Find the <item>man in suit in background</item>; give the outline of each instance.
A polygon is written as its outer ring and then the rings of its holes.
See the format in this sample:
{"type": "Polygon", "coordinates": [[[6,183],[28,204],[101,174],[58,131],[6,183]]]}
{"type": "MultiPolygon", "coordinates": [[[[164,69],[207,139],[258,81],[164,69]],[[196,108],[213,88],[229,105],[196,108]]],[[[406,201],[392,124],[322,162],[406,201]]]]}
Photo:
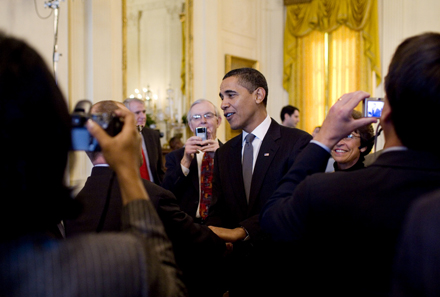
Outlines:
{"type": "Polygon", "coordinates": [[[352,119],[352,110],[370,94],[361,91],[344,95],[331,108],[320,131],[303,151],[301,157],[286,175],[262,212],[260,225],[276,240],[290,242],[299,248],[297,265],[289,273],[292,280],[297,280],[288,293],[293,295],[301,284],[305,293],[312,296],[334,295],[341,296],[389,296],[393,261],[396,254],[396,247],[403,221],[410,204],[421,196],[440,187],[440,160],[438,147],[425,140],[432,138],[432,133],[419,127],[431,127],[437,124],[437,115],[440,108],[440,33],[427,33],[406,39],[397,49],[391,61],[385,83],[386,98],[380,121],[386,140],[383,152],[373,164],[364,169],[351,172],[337,172],[330,174],[310,174],[325,166],[331,148],[341,139],[360,126],[377,121],[370,118],[352,119]],[[412,121],[408,121],[410,113],[412,121]]]}
{"type": "Polygon", "coordinates": [[[141,131],[142,141],[143,164],[142,164],[140,169],[142,178],[149,180],[158,185],[162,183],[165,171],[162,159],[162,150],[160,142],[160,132],[152,129],[146,126],[146,110],[144,101],[136,98],[128,98],[123,103],[129,110],[135,114],[136,122],[137,126],[143,127],[141,131]]]}
{"type": "Polygon", "coordinates": [[[282,122],[282,125],[289,127],[296,128],[297,124],[298,124],[300,119],[299,116],[300,116],[298,108],[291,105],[287,105],[282,108],[282,109],[280,113],[280,117],[282,122]]]}
{"type": "MultiPolygon", "coordinates": [[[[176,261],[183,274],[183,279],[191,296],[221,296],[222,290],[217,278],[212,279],[212,274],[207,273],[211,267],[217,267],[216,262],[221,260],[226,243],[205,226],[194,223],[193,219],[179,208],[176,199],[172,193],[149,181],[142,179],[143,184],[165,228],[166,233],[172,242],[176,261]]],[[[122,206],[122,201],[119,183],[114,171],[108,165],[102,152],[87,152],[94,166],[91,175],[87,180],[85,186],[78,194],[75,199],[81,203],[83,210],[78,218],[65,221],[66,236],[69,238],[80,233],[120,231],[122,226],[121,218],[122,206]]],[[[108,100],[98,102],[92,106],[91,113],[111,113],[118,109],[127,109],[124,105],[118,102],[108,100]]]]}
{"type": "Polygon", "coordinates": [[[302,149],[310,142],[311,136],[303,131],[282,126],[269,117],[266,109],[268,90],[266,79],[259,71],[251,68],[242,68],[230,71],[224,77],[220,87],[221,107],[232,129],[242,129],[243,133],[230,140],[217,150],[214,163],[213,201],[208,216],[207,223],[221,238],[234,243],[233,251],[229,258],[226,272],[231,278],[229,286],[231,296],[257,296],[275,294],[279,284],[276,277],[281,271],[276,268],[274,248],[267,235],[261,229],[259,223],[259,215],[261,208],[276,188],[277,184],[293,163],[302,149]]]}
{"type": "MultiPolygon", "coordinates": [[[[210,201],[203,201],[201,196],[202,178],[202,166],[205,154],[209,154],[213,162],[214,154],[221,144],[216,135],[217,129],[220,126],[222,119],[218,109],[213,103],[205,99],[200,99],[192,103],[187,115],[188,124],[192,132],[195,132],[196,127],[206,127],[207,131],[207,139],[205,140],[197,136],[193,136],[188,139],[184,147],[169,153],[166,157],[166,166],[167,170],[165,176],[162,186],[166,189],[170,190],[176,197],[182,210],[192,216],[197,222],[202,223],[206,217],[210,201]]],[[[212,161],[209,166],[214,166],[212,161]]]]}

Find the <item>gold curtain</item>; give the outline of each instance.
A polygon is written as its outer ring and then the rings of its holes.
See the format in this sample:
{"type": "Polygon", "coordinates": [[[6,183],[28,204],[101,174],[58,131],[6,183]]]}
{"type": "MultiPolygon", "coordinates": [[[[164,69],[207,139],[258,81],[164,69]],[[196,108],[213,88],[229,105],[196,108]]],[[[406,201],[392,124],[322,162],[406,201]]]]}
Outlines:
{"type": "Polygon", "coordinates": [[[310,3],[293,5],[288,6],[284,42],[284,73],[283,84],[289,95],[289,102],[301,110],[299,127],[309,132],[322,123],[329,107],[344,93],[359,90],[372,91],[372,71],[376,76],[377,85],[381,81],[378,31],[377,0],[314,0],[310,3]]]}

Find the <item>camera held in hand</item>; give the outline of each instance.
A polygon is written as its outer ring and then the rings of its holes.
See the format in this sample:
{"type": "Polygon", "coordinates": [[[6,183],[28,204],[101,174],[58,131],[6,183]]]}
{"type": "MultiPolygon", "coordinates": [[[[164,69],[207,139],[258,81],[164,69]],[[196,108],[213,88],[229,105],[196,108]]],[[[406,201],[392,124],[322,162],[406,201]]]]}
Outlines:
{"type": "Polygon", "coordinates": [[[112,115],[114,114],[102,113],[90,114],[90,110],[92,106],[91,101],[85,99],[78,102],[75,107],[71,117],[72,128],[71,132],[72,140],[72,146],[71,150],[86,151],[100,151],[101,149],[96,139],[92,136],[91,136],[86,127],[86,122],[90,119],[97,123],[111,136],[117,135],[122,129],[123,123],[119,117],[112,115]]]}
{"type": "Polygon", "coordinates": [[[365,98],[363,101],[363,117],[371,117],[380,118],[384,104],[383,98],[365,98]]]}
{"type": "Polygon", "coordinates": [[[204,141],[208,139],[207,136],[207,128],[205,127],[196,127],[195,130],[195,135],[203,139],[201,140],[204,141]]]}

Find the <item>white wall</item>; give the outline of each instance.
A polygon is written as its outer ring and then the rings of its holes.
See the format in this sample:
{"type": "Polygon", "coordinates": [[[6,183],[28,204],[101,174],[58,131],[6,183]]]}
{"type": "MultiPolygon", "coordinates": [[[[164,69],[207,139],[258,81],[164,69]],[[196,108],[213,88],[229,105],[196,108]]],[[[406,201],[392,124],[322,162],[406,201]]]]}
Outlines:
{"type": "MultiPolygon", "coordinates": [[[[440,19],[439,15],[440,9],[440,1],[436,0],[422,0],[418,1],[406,0],[379,0],[380,24],[381,56],[382,60],[382,76],[384,79],[388,71],[388,67],[392,57],[397,47],[405,38],[425,32],[431,31],[440,32],[440,19]]],[[[377,96],[384,96],[383,81],[376,91],[377,96]]]]}
{"type": "MultiPolygon", "coordinates": [[[[49,68],[52,69],[54,38],[54,14],[51,9],[44,7],[44,0],[35,0],[37,6],[35,9],[34,1],[26,0],[1,0],[0,9],[0,30],[6,33],[25,40],[38,51],[47,63],[49,68]],[[46,19],[40,19],[37,14],[36,8],[42,17],[47,17],[52,11],[52,15],[46,19]]],[[[61,2],[59,9],[58,51],[62,54],[58,63],[58,84],[66,96],[68,89],[68,42],[67,17],[68,11],[66,2],[61,2]]]]}

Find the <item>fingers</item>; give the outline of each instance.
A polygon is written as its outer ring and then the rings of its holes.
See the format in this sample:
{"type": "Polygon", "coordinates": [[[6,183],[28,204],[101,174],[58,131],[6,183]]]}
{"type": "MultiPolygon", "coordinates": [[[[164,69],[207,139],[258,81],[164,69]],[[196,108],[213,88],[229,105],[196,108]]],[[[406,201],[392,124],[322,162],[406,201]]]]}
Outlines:
{"type": "Polygon", "coordinates": [[[218,141],[209,140],[207,141],[203,141],[201,147],[199,147],[199,150],[205,152],[215,152],[219,147],[218,141]]]}
{"type": "Polygon", "coordinates": [[[315,139],[325,145],[330,149],[343,137],[355,130],[365,125],[377,122],[377,119],[373,118],[367,118],[353,119],[352,112],[357,105],[364,99],[370,97],[369,93],[360,91],[345,94],[333,105],[323,123],[320,132],[315,137],[315,139]]]}
{"type": "Polygon", "coordinates": [[[114,111],[114,114],[122,119],[124,119],[124,121],[130,123],[130,121],[134,124],[136,124],[135,116],[134,115],[131,111],[122,109],[118,109],[114,111]]]}
{"type": "Polygon", "coordinates": [[[116,172],[125,168],[138,168],[140,163],[141,153],[141,137],[136,128],[134,116],[131,112],[123,110],[117,110],[114,112],[124,123],[121,132],[114,136],[111,136],[96,123],[91,120],[87,121],[87,128],[90,133],[99,143],[102,151],[107,162],[116,172]]]}
{"type": "Polygon", "coordinates": [[[356,92],[344,94],[335,104],[336,105],[337,104],[344,105],[345,108],[353,110],[360,102],[366,98],[370,97],[370,94],[366,92],[362,91],[356,91],[356,92]]]}
{"type": "Polygon", "coordinates": [[[135,114],[128,110],[118,109],[114,111],[114,114],[119,117],[123,122],[124,120],[124,124],[122,128],[122,131],[127,130],[135,130],[136,134],[137,133],[136,126],[136,120],[134,115],[135,114]]]}

